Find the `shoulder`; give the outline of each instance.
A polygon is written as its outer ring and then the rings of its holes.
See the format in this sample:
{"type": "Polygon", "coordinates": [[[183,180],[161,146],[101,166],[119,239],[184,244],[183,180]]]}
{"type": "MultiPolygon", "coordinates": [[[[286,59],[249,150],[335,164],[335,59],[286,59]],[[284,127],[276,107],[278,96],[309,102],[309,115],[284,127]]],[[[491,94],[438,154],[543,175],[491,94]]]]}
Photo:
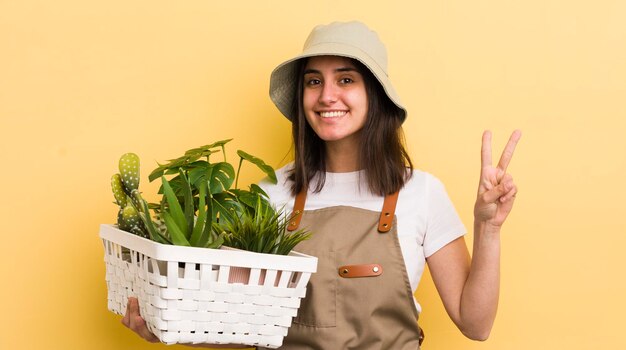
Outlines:
{"type": "Polygon", "coordinates": [[[413,195],[418,194],[427,195],[433,191],[437,191],[444,188],[443,184],[437,177],[432,174],[422,170],[416,169],[412,169],[410,177],[405,184],[400,194],[405,193],[413,195]]]}
{"type": "Polygon", "coordinates": [[[417,169],[413,169],[411,177],[409,178],[400,192],[398,200],[400,205],[407,205],[416,208],[418,207],[427,212],[431,211],[441,203],[449,201],[449,196],[442,181],[433,174],[417,169]]]}

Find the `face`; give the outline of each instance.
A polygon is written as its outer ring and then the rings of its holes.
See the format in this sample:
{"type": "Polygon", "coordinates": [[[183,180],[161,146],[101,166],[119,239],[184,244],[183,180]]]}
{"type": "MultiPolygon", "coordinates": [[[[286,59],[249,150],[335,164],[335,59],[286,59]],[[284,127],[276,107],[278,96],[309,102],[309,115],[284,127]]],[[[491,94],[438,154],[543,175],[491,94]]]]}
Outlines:
{"type": "Polygon", "coordinates": [[[318,136],[326,142],[349,142],[356,145],[367,116],[368,104],[366,91],[362,75],[357,71],[355,66],[350,59],[336,56],[321,56],[310,58],[304,70],[303,89],[303,103],[304,113],[309,124],[318,136]]]}

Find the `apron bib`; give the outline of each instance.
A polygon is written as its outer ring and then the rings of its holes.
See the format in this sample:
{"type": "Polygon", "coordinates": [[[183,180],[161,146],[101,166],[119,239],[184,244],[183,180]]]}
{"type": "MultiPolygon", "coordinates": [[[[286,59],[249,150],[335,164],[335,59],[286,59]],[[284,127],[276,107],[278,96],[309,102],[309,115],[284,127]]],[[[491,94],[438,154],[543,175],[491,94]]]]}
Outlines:
{"type": "Polygon", "coordinates": [[[313,274],[307,288],[307,293],[280,349],[291,350],[318,349],[322,350],[365,349],[398,350],[419,349],[424,336],[417,324],[418,316],[397,235],[395,209],[398,193],[386,196],[382,213],[354,207],[339,206],[310,211],[303,210],[306,199],[306,190],[296,197],[293,216],[288,230],[292,231],[299,227],[312,231],[312,237],[295,246],[296,251],[318,257],[318,272],[313,274]]]}

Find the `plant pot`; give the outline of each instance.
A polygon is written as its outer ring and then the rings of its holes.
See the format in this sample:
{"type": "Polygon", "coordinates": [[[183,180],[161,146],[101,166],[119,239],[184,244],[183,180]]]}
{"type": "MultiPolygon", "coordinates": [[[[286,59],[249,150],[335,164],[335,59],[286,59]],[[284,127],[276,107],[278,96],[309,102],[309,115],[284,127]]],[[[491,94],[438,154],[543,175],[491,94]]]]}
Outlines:
{"type": "MultiPolygon", "coordinates": [[[[231,266],[230,270],[229,279],[229,283],[238,283],[247,284],[251,283],[250,278],[252,272],[251,268],[231,266]]],[[[262,269],[260,272],[259,277],[256,284],[260,285],[264,284],[267,273],[267,269],[262,269]]],[[[282,276],[282,272],[283,271],[279,270],[276,272],[276,276],[274,280],[274,286],[277,287],[282,276]]],[[[244,250],[239,249],[226,246],[221,246],[220,249],[225,250],[238,251],[243,252],[244,250]]],[[[290,281],[288,284],[288,288],[294,288],[295,286],[294,282],[290,281]]]]}
{"type": "Polygon", "coordinates": [[[138,297],[141,314],[146,321],[148,328],[163,342],[168,344],[186,343],[240,344],[276,348],[280,346],[306,292],[306,285],[317,267],[317,258],[295,252],[287,256],[263,254],[238,250],[185,247],[160,244],[118,229],[114,226],[103,224],[99,229],[104,245],[109,310],[120,315],[125,314],[128,296],[138,297]]]}

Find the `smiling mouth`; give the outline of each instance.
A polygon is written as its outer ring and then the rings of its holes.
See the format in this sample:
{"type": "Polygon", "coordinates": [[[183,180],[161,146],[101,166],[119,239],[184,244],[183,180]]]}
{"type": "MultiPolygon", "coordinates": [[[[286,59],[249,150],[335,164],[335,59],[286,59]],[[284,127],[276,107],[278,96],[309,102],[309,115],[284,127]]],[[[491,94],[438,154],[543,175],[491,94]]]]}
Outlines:
{"type": "Polygon", "coordinates": [[[343,116],[348,112],[346,111],[330,111],[326,112],[318,112],[319,115],[323,118],[335,118],[343,116]]]}

